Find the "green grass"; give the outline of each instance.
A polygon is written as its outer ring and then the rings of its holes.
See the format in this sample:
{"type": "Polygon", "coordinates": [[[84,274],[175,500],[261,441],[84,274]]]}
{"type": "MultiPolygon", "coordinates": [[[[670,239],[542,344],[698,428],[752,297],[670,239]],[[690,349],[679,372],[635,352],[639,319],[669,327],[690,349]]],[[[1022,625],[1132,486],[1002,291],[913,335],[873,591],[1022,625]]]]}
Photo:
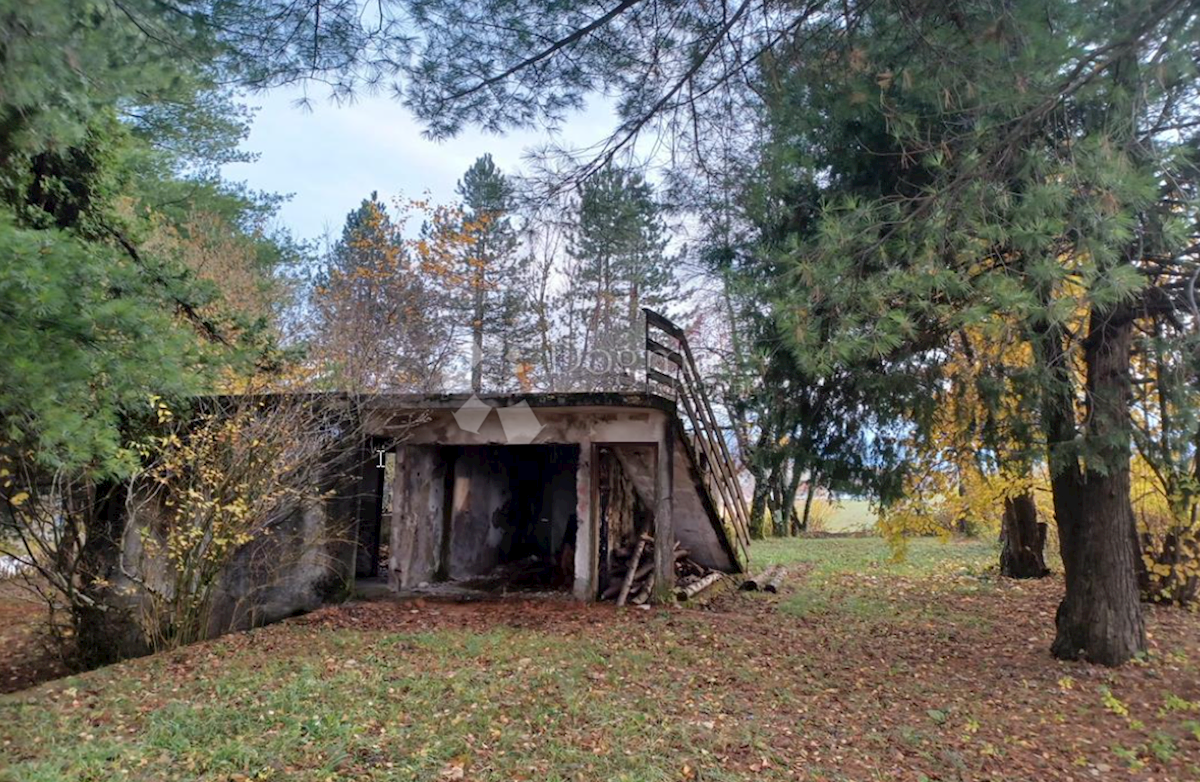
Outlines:
{"type": "Polygon", "coordinates": [[[769,539],[755,542],[751,548],[751,571],[774,564],[811,566],[816,577],[850,573],[883,576],[932,577],[948,573],[979,573],[995,565],[999,555],[999,545],[989,541],[922,538],[910,540],[903,558],[896,560],[888,543],[880,537],[864,538],[805,538],[769,539]]]}
{"type": "Polygon", "coordinates": [[[902,558],[897,560],[887,542],[880,538],[797,538],[762,540],[752,547],[752,573],[771,565],[786,565],[796,573],[790,593],[781,606],[783,611],[797,617],[830,614],[870,621],[883,621],[891,618],[946,624],[983,622],[969,612],[955,609],[956,597],[990,588],[989,572],[997,565],[998,545],[988,542],[922,538],[910,541],[902,558]],[[944,602],[907,601],[902,598],[916,581],[926,588],[932,583],[948,597],[944,602]]]}
{"type": "MultiPolygon", "coordinates": [[[[1055,713],[1108,735],[1125,725],[1088,687],[1060,688],[1063,669],[1046,655],[1026,662],[1020,676],[991,664],[982,649],[1017,649],[1036,630],[1009,628],[1008,615],[1033,616],[1053,603],[1012,604],[1041,594],[1028,588],[1000,589],[986,585],[996,548],[987,543],[914,540],[905,561],[896,563],[882,539],[773,540],[753,545],[754,565],[790,564],[796,573],[780,596],[733,593],[733,604],[717,612],[678,607],[650,611],[510,606],[373,605],[333,611],[329,622],[294,621],[57,681],[0,699],[0,780],[18,782],[129,780],[298,780],[657,781],[920,779],[991,778],[998,752],[1035,770],[1045,754],[1117,765],[1107,744],[1083,733],[1077,745],[1045,732],[1073,727],[1037,718],[1048,698],[1055,713]]],[[[1172,711],[1156,695],[1142,735],[1125,736],[1141,762],[1182,768],[1197,761],[1199,741],[1181,727],[1200,716],[1200,704],[1178,698],[1172,711]]],[[[1131,687],[1168,685],[1164,678],[1105,679],[1125,703],[1139,703],[1131,687]]]]}
{"type": "Polygon", "coordinates": [[[824,521],[822,531],[833,533],[845,533],[860,532],[872,529],[876,524],[877,516],[869,501],[865,500],[847,499],[836,502],[830,510],[829,518],[824,521]]]}

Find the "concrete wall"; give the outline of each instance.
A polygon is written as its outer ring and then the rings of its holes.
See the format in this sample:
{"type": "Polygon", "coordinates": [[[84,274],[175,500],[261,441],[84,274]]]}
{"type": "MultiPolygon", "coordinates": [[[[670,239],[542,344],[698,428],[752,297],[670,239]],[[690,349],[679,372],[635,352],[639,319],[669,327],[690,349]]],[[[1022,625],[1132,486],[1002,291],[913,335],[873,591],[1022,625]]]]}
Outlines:
{"type": "Polygon", "coordinates": [[[243,548],[224,573],[217,591],[209,626],[209,636],[269,623],[300,613],[313,610],[325,602],[346,595],[353,578],[353,560],[348,555],[347,535],[353,531],[352,520],[333,517],[328,503],[316,503],[289,511],[274,528],[271,534],[243,548]]]}
{"type": "MultiPolygon", "coordinates": [[[[280,508],[270,525],[270,530],[237,551],[218,576],[211,596],[206,632],[209,637],[268,623],[318,607],[324,602],[346,596],[354,582],[355,532],[365,505],[358,493],[363,479],[364,448],[355,446],[331,458],[322,487],[327,497],[302,506],[280,508]]],[[[99,523],[89,527],[88,551],[89,569],[104,579],[105,586],[95,588],[93,596],[103,608],[79,619],[79,642],[87,665],[101,664],[152,651],[145,622],[154,615],[152,594],[171,597],[175,575],[165,554],[165,532],[172,520],[158,486],[147,484],[129,489],[99,523]]]]}
{"type": "Polygon", "coordinates": [[[454,460],[454,472],[448,545],[443,546],[445,558],[438,573],[451,581],[489,574],[501,563],[509,560],[522,528],[530,520],[519,518],[514,503],[509,461],[499,449],[484,447],[460,448],[454,460]]]}

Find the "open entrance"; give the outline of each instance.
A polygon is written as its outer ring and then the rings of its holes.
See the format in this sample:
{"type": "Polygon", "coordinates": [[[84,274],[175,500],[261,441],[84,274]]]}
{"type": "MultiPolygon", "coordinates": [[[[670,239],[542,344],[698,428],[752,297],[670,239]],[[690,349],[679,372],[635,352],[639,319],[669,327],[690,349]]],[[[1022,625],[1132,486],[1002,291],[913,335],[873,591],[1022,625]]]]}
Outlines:
{"type": "Polygon", "coordinates": [[[392,487],[396,472],[396,451],[373,446],[371,452],[371,463],[365,466],[363,478],[358,495],[355,499],[359,506],[355,516],[359,519],[356,538],[355,575],[358,582],[383,578],[386,574],[389,553],[391,508],[393,499],[392,487]]]}
{"type": "Polygon", "coordinates": [[[648,578],[654,567],[654,556],[639,556],[636,561],[632,560],[639,539],[653,535],[653,514],[650,508],[654,492],[653,480],[656,455],[654,445],[620,444],[597,447],[596,453],[598,489],[599,551],[599,571],[598,596],[602,599],[615,599],[622,587],[629,568],[633,566],[634,574],[630,581],[631,595],[638,603],[648,599],[651,586],[648,578]]]}
{"type": "Polygon", "coordinates": [[[403,445],[398,448],[389,545],[395,549],[390,561],[394,585],[404,590],[452,593],[458,591],[489,592],[570,590],[574,582],[575,545],[578,530],[576,484],[580,450],[578,445],[403,445]]]}

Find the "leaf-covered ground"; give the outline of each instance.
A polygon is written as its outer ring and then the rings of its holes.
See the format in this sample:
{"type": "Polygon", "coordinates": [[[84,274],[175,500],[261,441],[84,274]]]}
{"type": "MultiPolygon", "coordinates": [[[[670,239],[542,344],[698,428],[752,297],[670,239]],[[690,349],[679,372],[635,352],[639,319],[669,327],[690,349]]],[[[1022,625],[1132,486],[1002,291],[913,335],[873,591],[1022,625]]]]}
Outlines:
{"type": "Polygon", "coordinates": [[[47,611],[44,603],[17,580],[2,580],[0,584],[0,694],[25,688],[42,681],[64,675],[67,671],[44,630],[47,611]]]}
{"type": "Polygon", "coordinates": [[[907,780],[1200,779],[1200,620],[1192,614],[1151,609],[1152,655],[1119,671],[1055,662],[1047,654],[1060,582],[1011,583],[987,575],[995,553],[989,545],[919,542],[904,565],[889,565],[883,542],[871,539],[821,539],[756,545],[756,563],[789,562],[795,575],[782,596],[727,594],[708,609],[674,607],[645,611],[557,602],[514,601],[488,604],[362,603],[326,609],[279,625],[57,681],[0,698],[0,779],[27,780],[699,780],[907,780]]]}

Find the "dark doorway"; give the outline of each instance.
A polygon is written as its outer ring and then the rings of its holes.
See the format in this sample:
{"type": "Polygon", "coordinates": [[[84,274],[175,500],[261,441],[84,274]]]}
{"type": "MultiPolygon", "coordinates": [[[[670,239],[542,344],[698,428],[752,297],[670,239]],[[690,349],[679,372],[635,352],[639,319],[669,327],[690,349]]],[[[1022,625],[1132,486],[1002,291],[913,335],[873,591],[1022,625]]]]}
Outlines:
{"type": "Polygon", "coordinates": [[[441,559],[438,574],[441,580],[455,581],[490,591],[505,591],[513,589],[570,589],[573,583],[575,537],[578,527],[576,515],[576,475],[579,459],[579,445],[524,445],[520,446],[465,446],[448,449],[452,467],[448,471],[441,559]]]}
{"type": "Polygon", "coordinates": [[[356,579],[371,579],[380,577],[386,573],[387,561],[389,554],[388,547],[391,525],[387,521],[390,516],[392,489],[396,468],[395,451],[372,446],[370,462],[365,468],[358,500],[360,504],[359,523],[357,532],[355,573],[356,579]]]}

